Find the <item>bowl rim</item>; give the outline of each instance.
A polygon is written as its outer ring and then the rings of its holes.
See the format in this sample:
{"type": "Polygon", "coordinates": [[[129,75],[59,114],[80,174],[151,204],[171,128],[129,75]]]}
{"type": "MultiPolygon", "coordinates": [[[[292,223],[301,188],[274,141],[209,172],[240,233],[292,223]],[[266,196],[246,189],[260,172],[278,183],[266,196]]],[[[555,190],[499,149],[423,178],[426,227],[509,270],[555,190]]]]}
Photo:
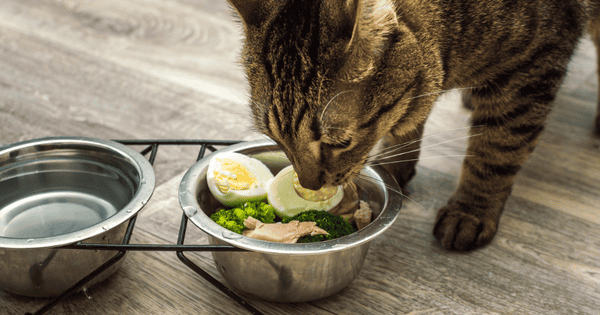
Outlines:
{"type": "Polygon", "coordinates": [[[237,152],[260,147],[277,146],[274,142],[267,140],[255,140],[236,144],[216,151],[196,162],[184,175],[179,186],[179,200],[182,209],[191,222],[207,234],[221,241],[236,247],[259,253],[293,255],[309,255],[326,254],[351,248],[369,242],[382,233],[394,223],[398,216],[402,205],[402,196],[389,190],[386,185],[399,192],[400,187],[394,178],[382,166],[367,166],[362,170],[378,176],[381,182],[375,184],[383,188],[385,198],[380,215],[366,227],[352,234],[337,239],[315,243],[291,244],[276,243],[254,239],[230,231],[222,227],[213,221],[201,209],[196,196],[199,192],[199,177],[206,170],[211,159],[217,154],[223,152],[237,152]]]}
{"type": "Polygon", "coordinates": [[[22,149],[34,146],[63,145],[78,145],[90,148],[100,148],[108,151],[126,160],[135,167],[140,175],[140,187],[128,203],[115,214],[100,222],[86,228],[68,233],[49,237],[31,238],[10,238],[0,236],[0,249],[27,249],[60,247],[82,241],[109,231],[127,221],[138,213],[147,203],[153,194],[155,186],[155,176],[153,168],[149,161],[139,153],[123,144],[110,140],[96,138],[63,136],[65,137],[49,137],[29,140],[8,145],[0,148],[0,156],[22,149]]]}

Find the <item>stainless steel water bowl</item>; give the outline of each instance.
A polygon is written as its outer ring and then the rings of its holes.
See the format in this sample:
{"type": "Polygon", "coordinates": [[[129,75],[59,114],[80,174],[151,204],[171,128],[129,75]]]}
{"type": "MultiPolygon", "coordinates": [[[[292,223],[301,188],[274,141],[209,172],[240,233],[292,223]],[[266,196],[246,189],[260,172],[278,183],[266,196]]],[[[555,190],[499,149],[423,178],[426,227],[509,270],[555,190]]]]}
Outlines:
{"type": "MultiPolygon", "coordinates": [[[[70,137],[60,137],[27,141],[0,148],[0,288],[11,293],[35,297],[49,297],[59,295],[115,255],[116,251],[59,249],[58,247],[81,241],[91,243],[121,243],[129,220],[145,205],[153,193],[155,182],[154,172],[149,162],[137,152],[121,144],[107,140],[70,137]]],[[[123,260],[114,265],[89,283],[87,287],[103,280],[115,271],[123,260]]]]}
{"type": "MultiPolygon", "coordinates": [[[[392,225],[400,211],[402,200],[399,194],[388,191],[386,185],[395,190],[400,190],[394,178],[381,167],[366,167],[361,174],[371,177],[373,180],[357,179],[358,185],[362,188],[359,193],[360,200],[366,200],[374,211],[374,219],[372,223],[358,232],[341,238],[317,243],[299,244],[286,244],[267,242],[246,237],[229,231],[213,222],[209,216],[222,207],[209,191],[206,180],[207,167],[215,152],[196,163],[184,176],[179,188],[180,203],[184,212],[196,226],[208,234],[210,244],[230,244],[250,251],[244,252],[212,252],[217,269],[230,285],[243,293],[268,300],[282,302],[299,302],[315,300],[329,296],[340,291],[353,281],[361,269],[371,241],[392,225]]],[[[237,144],[216,152],[237,152],[259,159],[276,174],[290,163],[281,150],[271,142],[265,140],[237,144]]]]}

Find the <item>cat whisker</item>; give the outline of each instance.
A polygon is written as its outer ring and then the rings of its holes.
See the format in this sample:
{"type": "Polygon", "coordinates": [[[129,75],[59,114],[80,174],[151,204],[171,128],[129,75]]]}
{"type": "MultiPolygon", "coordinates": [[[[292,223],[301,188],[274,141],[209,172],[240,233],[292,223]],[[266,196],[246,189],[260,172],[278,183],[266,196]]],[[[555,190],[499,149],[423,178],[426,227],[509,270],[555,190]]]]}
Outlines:
{"type": "Polygon", "coordinates": [[[370,166],[385,165],[389,164],[407,162],[414,161],[418,161],[432,159],[438,158],[459,157],[464,157],[475,156],[473,155],[469,155],[460,154],[456,155],[446,155],[436,156],[421,158],[412,159],[395,161],[379,162],[368,163],[364,165],[370,166]]]}
{"type": "Polygon", "coordinates": [[[386,184],[382,181],[366,175],[361,174],[357,174],[357,178],[358,177],[365,180],[370,181],[376,184],[384,184],[387,189],[400,195],[404,198],[405,198],[413,202],[420,207],[423,211],[427,211],[425,208],[413,199],[402,193],[401,190],[399,191],[391,187],[390,185],[386,184]]]}
{"type": "MultiPolygon", "coordinates": [[[[261,133],[257,133],[265,139],[271,142],[272,144],[277,145],[277,143],[272,139],[261,133]]],[[[287,155],[286,157],[285,154],[281,154],[276,152],[269,149],[268,149],[270,152],[280,157],[287,159],[287,155]]]]}
{"type": "Polygon", "coordinates": [[[340,95],[349,92],[354,92],[351,90],[348,90],[340,92],[330,99],[329,101],[324,108],[321,115],[319,120],[321,123],[321,125],[323,121],[323,117],[328,107],[332,102],[332,101],[340,95]]]}
{"type": "Polygon", "coordinates": [[[370,195],[370,192],[369,192],[354,179],[356,179],[359,177],[357,176],[362,174],[358,173],[357,172],[356,176],[351,179],[360,189],[370,195]]]}
{"type": "Polygon", "coordinates": [[[472,128],[479,128],[483,126],[481,125],[477,125],[479,126],[463,127],[434,133],[418,139],[408,142],[399,144],[386,148],[380,152],[378,152],[378,153],[368,157],[369,158],[373,158],[393,152],[401,149],[410,145],[434,136],[438,135],[442,133],[448,133],[450,132],[459,131],[472,128]]]}
{"type": "Polygon", "coordinates": [[[478,88],[476,87],[469,87],[465,88],[455,88],[451,89],[443,90],[438,91],[424,94],[410,98],[407,100],[411,100],[427,96],[438,94],[440,94],[454,90],[468,90],[478,88]]]}
{"type": "Polygon", "coordinates": [[[362,179],[378,184],[384,184],[384,185],[387,189],[400,195],[405,196],[401,191],[394,188],[380,180],[378,180],[370,176],[362,174],[360,174],[360,173],[356,175],[356,177],[362,179]]]}
{"type": "MultiPolygon", "coordinates": [[[[388,156],[382,157],[381,158],[382,154],[378,154],[373,156],[370,156],[369,159],[374,158],[378,159],[379,160],[387,159],[419,151],[428,148],[455,141],[469,138],[481,135],[482,134],[473,134],[475,135],[471,135],[457,138],[448,140],[438,143],[430,145],[417,149],[396,154],[395,154],[388,156]]],[[[385,154],[393,153],[388,151],[385,154]]],[[[399,148],[395,150],[398,150],[402,148],[399,148]]]]}
{"type": "MultiPolygon", "coordinates": [[[[357,190],[354,186],[350,186],[352,189],[357,199],[359,199],[358,191],[357,190]]],[[[351,180],[354,184],[358,186],[358,185],[354,179],[351,179],[351,180]]],[[[361,188],[362,190],[362,187],[361,188]]]]}
{"type": "Polygon", "coordinates": [[[261,133],[259,133],[259,135],[270,142],[274,144],[276,144],[276,142],[272,139],[265,135],[261,133]]]}
{"type": "MultiPolygon", "coordinates": [[[[421,149],[423,150],[421,151],[425,151],[427,149],[431,150],[428,152],[435,151],[439,151],[446,150],[446,151],[450,150],[457,151],[461,150],[462,152],[462,149],[460,149],[453,147],[443,147],[439,148],[435,147],[426,147],[421,149]]],[[[465,150],[467,150],[466,148],[465,150]]]]}

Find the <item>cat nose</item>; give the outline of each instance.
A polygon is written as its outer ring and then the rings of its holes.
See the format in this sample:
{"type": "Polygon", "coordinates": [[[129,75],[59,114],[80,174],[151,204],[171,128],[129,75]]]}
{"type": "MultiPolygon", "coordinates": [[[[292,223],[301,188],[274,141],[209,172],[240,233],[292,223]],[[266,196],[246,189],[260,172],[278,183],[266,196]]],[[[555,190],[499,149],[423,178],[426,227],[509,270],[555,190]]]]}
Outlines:
{"type": "Polygon", "coordinates": [[[304,188],[312,190],[319,190],[323,186],[322,177],[321,173],[313,167],[311,169],[309,166],[309,170],[305,169],[300,169],[296,171],[300,185],[304,188]]]}
{"type": "Polygon", "coordinates": [[[305,180],[303,181],[299,176],[299,181],[301,186],[304,188],[312,190],[318,190],[322,187],[322,183],[320,181],[312,179],[310,180],[305,180]]]}

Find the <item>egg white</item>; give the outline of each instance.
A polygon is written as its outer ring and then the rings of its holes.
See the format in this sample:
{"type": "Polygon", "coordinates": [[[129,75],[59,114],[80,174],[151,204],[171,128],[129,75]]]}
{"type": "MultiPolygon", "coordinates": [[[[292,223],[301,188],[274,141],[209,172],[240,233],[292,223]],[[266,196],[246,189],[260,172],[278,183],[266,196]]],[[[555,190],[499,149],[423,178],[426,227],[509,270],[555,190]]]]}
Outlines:
{"type": "Polygon", "coordinates": [[[217,200],[227,207],[235,207],[243,204],[249,201],[259,201],[267,198],[267,187],[266,183],[274,177],[270,170],[261,161],[239,153],[217,153],[211,160],[208,167],[206,180],[210,191],[217,200]],[[230,189],[224,193],[219,190],[215,176],[215,171],[220,171],[221,164],[218,159],[229,159],[239,163],[246,167],[253,175],[258,180],[257,187],[244,190],[240,190],[230,189]]]}
{"type": "Polygon", "coordinates": [[[341,201],[343,197],[343,187],[338,185],[336,194],[328,200],[316,202],[306,200],[300,197],[296,192],[293,186],[292,181],[294,171],[293,166],[290,165],[282,170],[272,179],[267,184],[267,195],[270,206],[271,205],[275,208],[277,215],[281,217],[291,216],[307,210],[322,210],[327,211],[338,205],[341,201]]]}

